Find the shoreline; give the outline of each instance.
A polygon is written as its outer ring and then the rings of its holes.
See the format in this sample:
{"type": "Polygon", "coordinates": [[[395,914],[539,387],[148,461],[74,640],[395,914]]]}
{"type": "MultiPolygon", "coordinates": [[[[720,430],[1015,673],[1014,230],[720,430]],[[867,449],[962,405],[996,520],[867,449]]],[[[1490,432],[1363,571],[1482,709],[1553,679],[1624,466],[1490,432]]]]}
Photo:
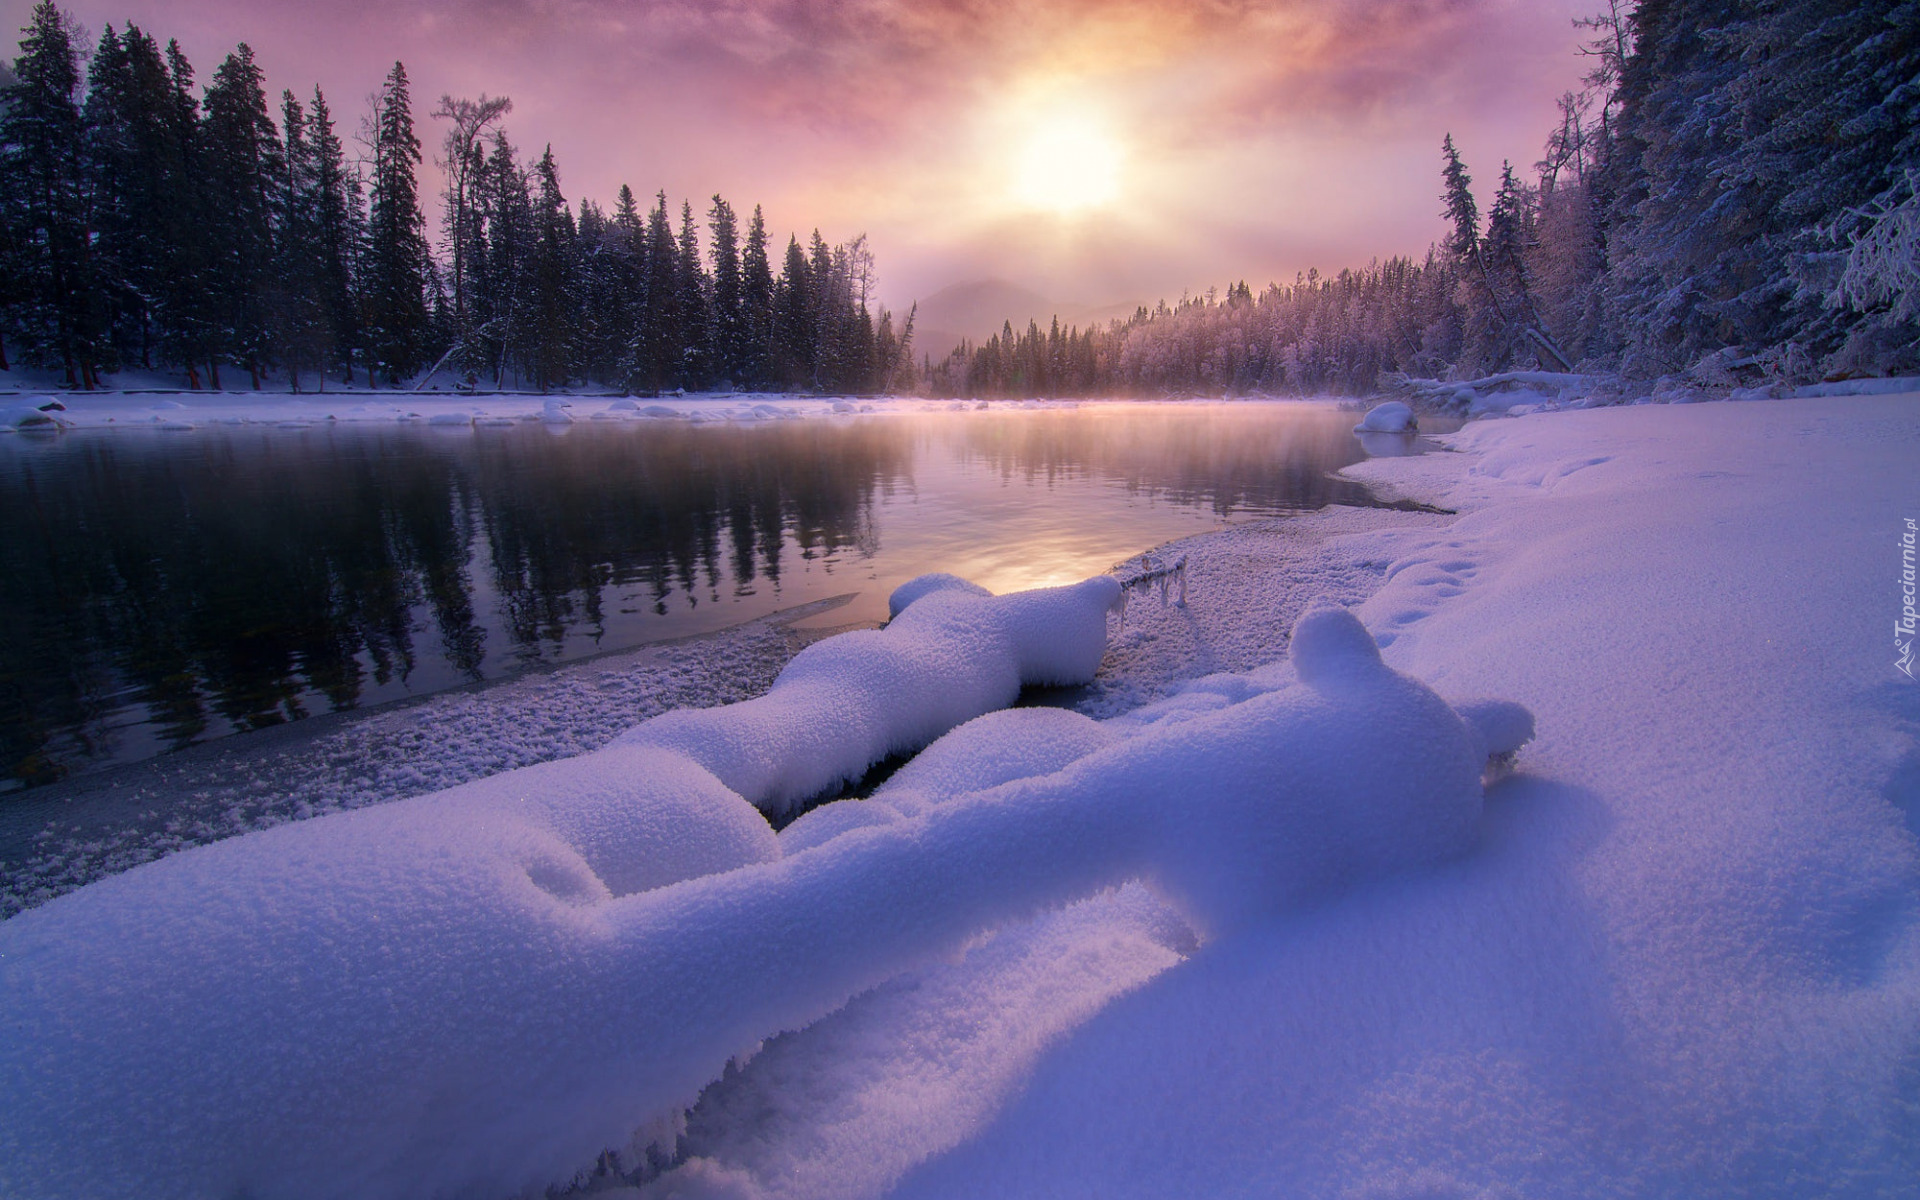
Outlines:
{"type": "MultiPolygon", "coordinates": [[[[813,641],[869,623],[817,627],[811,623],[849,600],[835,596],[713,631],[622,649],[357,710],[327,714],[201,744],[11,794],[0,808],[0,921],[89,883],[180,850],[294,820],[404,799],[510,769],[591,751],[633,724],[671,708],[729,703],[763,693],[792,656],[813,641]]],[[[1437,527],[1454,517],[1412,508],[1330,506],[1317,510],[1234,525],[1145,548],[1140,554],[1183,553],[1189,557],[1187,608],[1140,599],[1112,627],[1100,677],[1063,703],[1096,719],[1116,715],[1173,692],[1184,682],[1219,671],[1244,671],[1282,658],[1291,622],[1310,601],[1325,596],[1351,607],[1382,583],[1386,560],[1335,552],[1328,543],[1350,535],[1437,527]]],[[[1426,500],[1369,483],[1385,503],[1426,500]]]]}
{"type": "Polygon", "coordinates": [[[538,664],[507,678],[477,681],[367,708],[332,712],[213,740],[9,794],[0,806],[0,921],[95,880],[179,850],[274,825],[424,794],[478,777],[593,750],[632,724],[669,708],[731,702],[763,692],[790,657],[812,641],[858,626],[797,627],[844,606],[850,597],[836,596],[757,617],[716,631],[680,636],[556,663],[538,664]]]}

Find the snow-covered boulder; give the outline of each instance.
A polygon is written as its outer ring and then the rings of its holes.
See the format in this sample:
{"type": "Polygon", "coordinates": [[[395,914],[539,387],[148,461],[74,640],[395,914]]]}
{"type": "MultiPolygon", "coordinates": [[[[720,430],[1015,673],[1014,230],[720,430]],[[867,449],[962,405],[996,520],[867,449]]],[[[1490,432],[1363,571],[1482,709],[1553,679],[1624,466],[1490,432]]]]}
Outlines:
{"type": "Polygon", "coordinates": [[[56,430],[63,427],[61,420],[50,411],[44,410],[41,406],[49,402],[46,397],[34,397],[26,400],[11,402],[0,405],[0,428],[8,431],[21,430],[56,430]]]}
{"type": "Polygon", "coordinates": [[[1408,404],[1400,401],[1386,401],[1370,409],[1359,424],[1354,427],[1354,433],[1402,433],[1417,431],[1417,423],[1414,412],[1408,404]]]}

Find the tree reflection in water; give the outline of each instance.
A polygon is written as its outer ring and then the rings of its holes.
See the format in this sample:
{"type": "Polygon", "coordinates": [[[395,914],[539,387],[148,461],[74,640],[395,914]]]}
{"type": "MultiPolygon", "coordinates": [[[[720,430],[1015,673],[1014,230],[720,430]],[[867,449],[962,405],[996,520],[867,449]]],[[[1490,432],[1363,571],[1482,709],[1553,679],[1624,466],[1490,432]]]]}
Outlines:
{"type": "MultiPolygon", "coordinates": [[[[1364,490],[1327,473],[1361,456],[1348,412],[1277,406],[1170,406],[1065,412],[934,414],[730,425],[659,422],[473,429],[339,425],[294,432],[249,426],[182,434],[124,431],[0,440],[0,506],[9,530],[0,541],[0,778],[42,783],[74,770],[303,717],[509,674],[528,665],[710,629],[794,604],[938,569],[964,569],[964,548],[913,534],[915,520],[933,521],[915,482],[1025,489],[1020,507],[1055,506],[1053,539],[1080,537],[1075,521],[1104,522],[1120,555],[1214,519],[1367,501],[1364,490]],[[1115,492],[1161,505],[1160,524],[1095,508],[1115,492]],[[881,526],[891,528],[894,563],[881,553],[881,526]],[[1185,509],[1182,526],[1167,525],[1166,505],[1185,509]]],[[[947,497],[942,527],[1016,555],[1019,530],[995,528],[961,489],[947,497]]]]}

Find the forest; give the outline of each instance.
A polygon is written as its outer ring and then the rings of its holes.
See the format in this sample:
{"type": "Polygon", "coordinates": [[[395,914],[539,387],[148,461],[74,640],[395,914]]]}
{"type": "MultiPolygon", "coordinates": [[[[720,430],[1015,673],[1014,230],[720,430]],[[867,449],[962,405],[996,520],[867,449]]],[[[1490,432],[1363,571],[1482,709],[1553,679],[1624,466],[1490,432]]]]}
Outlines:
{"type": "Polygon", "coordinates": [[[241,43],[196,94],[194,70],[179,47],[129,23],[83,47],[70,16],[48,0],[35,7],[10,76],[0,81],[0,371],[12,362],[63,371],[68,387],[94,389],[116,370],[173,368],[196,390],[283,373],[292,386],[396,385],[445,366],[468,386],[544,390],[584,383],[643,393],[732,387],[867,393],[893,389],[909,378],[911,325],[870,304],[874,262],[863,237],[842,245],[790,237],[778,263],[759,207],[746,222],[717,194],[704,213],[706,252],[691,202],[673,212],[663,191],[646,212],[624,185],[610,208],[568,202],[551,148],[536,157],[515,149],[502,125],[510,100],[442,98],[432,117],[447,123],[438,163],[447,182],[437,249],[424,220],[418,177],[424,154],[404,65],[397,62],[378,89],[352,153],[323,94],[282,92],[276,114],[250,47],[241,43]]]}
{"type": "Polygon", "coordinates": [[[1420,258],[1396,257],[1253,290],[1244,280],[1097,327],[1006,327],[982,344],[913,348],[911,326],[872,302],[874,259],[865,241],[772,244],[759,207],[746,221],[717,194],[702,214],[657,192],[647,211],[624,186],[609,208],[565,198],[553,153],[522,154],[505,133],[506,98],[440,99],[441,230],[430,238],[418,189],[423,154],[404,67],[397,62],[377,92],[351,156],[324,95],[283,92],[275,114],[249,47],[238,46],[199,94],[182,51],[129,24],[81,47],[70,19],[47,0],[35,9],[0,106],[0,360],[63,371],[70,387],[93,388],[114,370],[174,368],[195,388],[282,372],[293,385],[397,384],[443,365],[467,386],[543,390],[586,384],[642,393],[731,388],[977,397],[1373,393],[1405,377],[1460,380],[1525,368],[1723,387],[1920,372],[1920,0],[1615,0],[1585,21],[1583,86],[1566,94],[1530,176],[1504,162],[1483,215],[1470,168],[1448,136],[1437,161],[1446,235],[1420,258]]]}

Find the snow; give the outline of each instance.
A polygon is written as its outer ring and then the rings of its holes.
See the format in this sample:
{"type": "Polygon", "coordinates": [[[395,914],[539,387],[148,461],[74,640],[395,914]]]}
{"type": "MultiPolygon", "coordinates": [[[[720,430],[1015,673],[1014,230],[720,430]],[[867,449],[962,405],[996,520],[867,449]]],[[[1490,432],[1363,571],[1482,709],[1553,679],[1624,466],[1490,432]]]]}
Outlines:
{"type": "Polygon", "coordinates": [[[1348,473],[1461,514],[1336,511],[1188,540],[1191,599],[1107,624],[1113,581],[1028,601],[925,580],[859,655],[802,654],[767,695],[705,719],[785,740],[762,763],[695,765],[670,713],[646,739],[422,797],[234,838],[99,881],[0,926],[0,1191],[23,1194],[503,1195],[575,1178],[606,1149],[641,1196],[811,1197],[1056,1195],[1675,1196],[1909,1195],[1920,1168],[1920,894],[1920,691],[1893,664],[1902,523],[1920,517],[1918,397],[1891,395],[1535,412],[1449,435],[1454,454],[1368,461],[1348,473]],[[944,722],[958,723],[866,799],[824,805],[774,837],[754,812],[944,722]],[[1099,612],[1107,659],[1078,708],[969,712],[1005,693],[1006,670],[1058,678],[1100,656],[1059,631],[1099,612]],[[861,709],[830,685],[856,680],[892,702],[861,709]]]}
{"type": "Polygon", "coordinates": [[[412,703],[301,722],[235,742],[222,741],[139,763],[106,776],[90,776],[14,795],[0,811],[0,917],[92,881],[182,849],[295,820],[407,798],[516,768],[597,750],[638,721],[670,709],[743,700],[764,692],[795,652],[819,634],[797,630],[793,623],[833,609],[832,601],[793,608],[713,635],[584,660],[478,689],[441,692],[412,703]]]}
{"type": "Polygon", "coordinates": [[[859,775],[890,755],[917,750],[956,725],[1014,701],[1023,685],[1065,685],[1091,681],[1105,653],[1107,612],[1120,594],[1115,580],[1100,576],[1075,585],[994,596],[950,575],[909,580],[889,599],[894,618],[884,630],[857,630],[815,643],[794,657],[765,696],[725,707],[674,711],[653,718],[616,739],[616,744],[653,747],[685,755],[754,804],[776,813],[859,775]]]}
{"type": "MultiPolygon", "coordinates": [[[[776,836],[743,799],[682,753],[642,740],[477,781],[431,796],[282,827],[176,855],[55,900],[0,927],[1,1110],[8,1189],[52,1197],[138,1187],[151,1196],[225,1194],[406,1196],[554,1185],[684,1105],[759,1038],[810,1024],[864,991],[999,926],[1142,877],[1200,931],[1225,934],[1361,878],[1461,852],[1481,807],[1477,743],[1453,710],[1417,682],[1389,670],[1350,613],[1313,608],[1294,632],[1309,682],[1253,697],[1210,718],[1143,730],[1060,770],[956,797],[923,816],[865,829],[784,857],[776,836]],[[128,1113],[98,1103],[118,1089],[170,1098],[128,1113]],[[110,1136],[113,1154],[85,1151],[110,1136]]],[[[950,587],[921,597],[886,632],[934,642],[969,623],[1028,639],[1049,616],[1068,629],[1090,596],[1111,603],[1117,585],[1104,578],[1070,588],[984,599],[950,587]]],[[[870,640],[853,633],[815,645],[855,644],[877,658],[870,640]]],[[[1066,659],[1042,655],[1025,666],[1054,673],[1066,659]]],[[[1005,771],[993,753],[976,785],[1005,771]]]]}
{"type": "Polygon", "coordinates": [[[1837,381],[1805,386],[1795,390],[1793,394],[1798,398],[1882,395],[1888,395],[1920,392],[1920,378],[1869,378],[1837,381]]]}
{"type": "Polygon", "coordinates": [[[1361,464],[1368,479],[1468,467],[1432,499],[1464,510],[1445,534],[1399,533],[1391,579],[1358,611],[1389,645],[1387,660],[1450,691],[1502,690],[1539,715],[1541,736],[1492,795],[1479,849],[1444,870],[1406,877],[1213,945],[1106,1009],[1039,1062],[1020,1098],[959,1150],[926,1163],[894,1195],[1911,1195],[1920,1155],[1912,1105],[1920,1063],[1920,938],[1915,938],[1920,694],[1891,668],[1897,528],[1915,510],[1916,398],[1596,410],[1473,426],[1448,440],[1464,454],[1361,464]]]}
{"type": "MultiPolygon", "coordinates": [[[[631,422],[663,420],[745,423],[871,414],[946,410],[950,407],[902,397],[851,398],[834,396],[735,393],[675,394],[671,404],[638,402],[629,397],[580,393],[466,393],[450,391],[346,390],[322,393],[182,391],[167,389],[59,393],[66,413],[38,414],[38,406],[55,399],[50,393],[0,391],[0,432],[13,430],[20,418],[40,426],[90,429],[156,424],[156,418],[204,426],[334,421],[347,424],[420,423],[438,427],[491,427],[535,421],[561,427],[580,421],[631,422]]],[[[1002,407],[1033,409],[1076,408],[1079,401],[1019,401],[1002,407]]],[[[986,409],[988,405],[952,405],[953,412],[986,409]]]]}
{"type": "Polygon", "coordinates": [[[1354,428],[1354,433],[1406,433],[1418,428],[1412,408],[1402,401],[1387,401],[1371,407],[1360,422],[1354,428]]]}

